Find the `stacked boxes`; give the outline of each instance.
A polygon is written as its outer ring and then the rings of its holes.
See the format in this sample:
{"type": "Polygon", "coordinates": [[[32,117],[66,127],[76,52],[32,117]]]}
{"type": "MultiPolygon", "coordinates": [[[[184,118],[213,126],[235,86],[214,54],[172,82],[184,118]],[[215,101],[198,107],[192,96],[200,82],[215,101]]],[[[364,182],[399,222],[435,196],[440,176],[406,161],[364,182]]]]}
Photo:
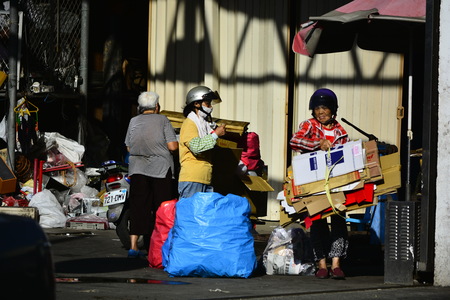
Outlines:
{"type": "Polygon", "coordinates": [[[377,196],[394,192],[401,186],[400,175],[400,161],[399,152],[379,157],[376,141],[363,142],[359,139],[340,146],[327,151],[318,151],[299,155],[294,157],[292,166],[288,168],[287,177],[284,183],[284,194],[286,201],[282,201],[282,209],[280,223],[285,223],[295,215],[309,218],[313,220],[326,217],[339,211],[346,212],[377,204],[377,196]]]}

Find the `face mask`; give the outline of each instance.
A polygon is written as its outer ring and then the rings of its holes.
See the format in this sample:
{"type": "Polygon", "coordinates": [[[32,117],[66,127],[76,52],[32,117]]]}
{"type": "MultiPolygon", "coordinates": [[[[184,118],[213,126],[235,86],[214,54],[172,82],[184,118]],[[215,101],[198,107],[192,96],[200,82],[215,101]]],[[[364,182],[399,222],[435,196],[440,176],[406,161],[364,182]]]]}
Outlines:
{"type": "Polygon", "coordinates": [[[213,110],[213,107],[210,107],[202,106],[203,111],[207,114],[211,114],[213,110]]]}

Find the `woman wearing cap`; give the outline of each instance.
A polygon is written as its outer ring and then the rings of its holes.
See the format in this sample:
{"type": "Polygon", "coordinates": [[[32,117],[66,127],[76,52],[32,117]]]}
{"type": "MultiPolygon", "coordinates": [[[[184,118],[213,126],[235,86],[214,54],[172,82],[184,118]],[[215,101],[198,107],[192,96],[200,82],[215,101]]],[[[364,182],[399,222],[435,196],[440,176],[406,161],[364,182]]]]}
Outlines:
{"type": "MultiPolygon", "coordinates": [[[[291,149],[298,152],[305,153],[320,150],[326,151],[334,146],[348,142],[348,135],[344,128],[336,121],[337,109],[338,107],[337,98],[334,92],[328,89],[317,89],[310,98],[309,108],[312,112],[313,117],[300,123],[299,129],[293,136],[290,141],[291,149]]],[[[318,263],[318,270],[316,273],[316,277],[323,279],[330,277],[336,279],[344,279],[345,275],[340,267],[340,259],[346,256],[348,245],[348,235],[346,222],[344,217],[339,215],[331,215],[331,232],[326,219],[321,219],[313,221],[310,229],[310,234],[313,247],[314,258],[318,263]],[[331,259],[331,267],[328,271],[327,264],[327,259],[331,259]]]]}
{"type": "Polygon", "coordinates": [[[211,114],[213,109],[212,104],[221,102],[220,96],[215,92],[205,86],[198,86],[191,89],[186,96],[186,105],[183,110],[183,113],[186,118],[182,125],[180,132],[180,148],[179,152],[180,158],[180,168],[178,190],[180,198],[189,198],[197,192],[213,192],[213,187],[211,186],[212,172],[211,151],[216,144],[218,137],[225,135],[225,125],[218,126],[212,121],[211,114]]]}
{"type": "Polygon", "coordinates": [[[176,190],[173,185],[174,173],[174,162],[172,153],[178,150],[178,142],[174,129],[166,116],[159,114],[160,107],[158,94],[150,91],[141,93],[138,98],[138,110],[139,114],[130,120],[125,139],[125,143],[130,154],[129,160],[130,190],[129,200],[130,204],[130,234],[131,246],[128,253],[128,257],[134,258],[146,255],[139,251],[137,244],[138,237],[143,234],[147,243],[154,227],[156,211],[162,202],[176,198],[176,190]]]}

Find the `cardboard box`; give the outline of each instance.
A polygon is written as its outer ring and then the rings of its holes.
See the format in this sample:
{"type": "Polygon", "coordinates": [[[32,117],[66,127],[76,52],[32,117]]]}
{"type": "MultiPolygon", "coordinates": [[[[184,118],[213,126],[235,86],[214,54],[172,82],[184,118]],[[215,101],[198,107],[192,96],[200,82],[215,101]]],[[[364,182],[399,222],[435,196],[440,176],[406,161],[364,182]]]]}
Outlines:
{"type": "Polygon", "coordinates": [[[294,218],[287,213],[281,205],[280,207],[280,220],[279,224],[283,226],[284,225],[290,224],[293,220],[294,218]]]}
{"type": "MultiPolygon", "coordinates": [[[[302,200],[306,207],[310,216],[314,215],[323,211],[331,207],[330,201],[325,193],[321,195],[315,195],[303,198],[302,200]]],[[[330,194],[332,202],[336,210],[342,211],[346,209],[344,204],[346,199],[345,195],[342,191],[338,193],[332,193],[330,194]]]]}
{"type": "MultiPolygon", "coordinates": [[[[356,205],[356,204],[351,206],[347,206],[347,208],[346,212],[353,211],[359,209],[366,208],[372,206],[377,205],[377,203],[370,203],[372,204],[356,205]]],[[[328,217],[334,214],[334,212],[332,211],[330,212],[329,212],[322,214],[321,218],[323,219],[328,217]]]]}
{"type": "Polygon", "coordinates": [[[73,221],[69,220],[67,223],[67,228],[75,229],[90,230],[102,230],[109,229],[109,224],[106,222],[101,222],[81,221],[73,221]]]}
{"type": "Polygon", "coordinates": [[[274,191],[270,184],[261,177],[257,176],[245,176],[241,177],[237,175],[237,167],[241,157],[242,149],[240,148],[232,148],[216,147],[213,152],[213,165],[212,186],[214,187],[214,191],[226,195],[231,193],[248,199],[250,203],[252,211],[251,212],[252,217],[259,216],[263,216],[267,215],[267,192],[274,191]]]}
{"type": "Polygon", "coordinates": [[[397,189],[401,187],[401,174],[400,153],[398,152],[392,154],[380,156],[380,164],[382,169],[383,179],[382,183],[377,184],[377,188],[375,191],[375,195],[377,196],[389,193],[396,192],[397,189]]]}
{"type": "Polygon", "coordinates": [[[331,189],[332,194],[333,193],[350,191],[359,189],[364,188],[365,180],[359,180],[361,181],[356,181],[347,185],[331,189]]]}
{"type": "Polygon", "coordinates": [[[301,199],[303,198],[298,198],[299,201],[293,202],[292,205],[294,208],[298,213],[303,212],[305,212],[307,210],[305,202],[301,199]]]}
{"type": "Polygon", "coordinates": [[[39,212],[37,208],[33,207],[18,207],[0,206],[0,213],[2,213],[14,215],[27,217],[31,218],[35,220],[39,220],[39,212]]]}
{"type": "Polygon", "coordinates": [[[15,192],[17,187],[17,181],[16,177],[3,158],[1,159],[0,160],[0,194],[7,194],[15,192]]]}
{"type": "Polygon", "coordinates": [[[401,166],[396,166],[384,171],[383,172],[383,183],[379,184],[377,184],[377,188],[375,192],[377,196],[386,194],[390,193],[394,193],[398,190],[397,189],[401,187],[401,166]]]}
{"type": "MultiPolygon", "coordinates": [[[[324,180],[319,181],[301,185],[296,185],[296,182],[293,180],[291,180],[292,189],[291,191],[294,196],[305,196],[318,193],[325,191],[325,185],[326,181],[324,180]]],[[[328,187],[331,189],[340,187],[359,180],[361,179],[361,172],[357,171],[352,172],[347,174],[329,178],[328,187]]]]}
{"type": "Polygon", "coordinates": [[[5,149],[0,149],[0,157],[5,161],[6,161],[8,156],[8,152],[7,148],[3,148],[5,149]]]}
{"type": "MultiPolygon", "coordinates": [[[[249,124],[249,122],[229,120],[216,118],[213,117],[213,121],[219,124],[225,124],[227,132],[236,134],[241,135],[246,132],[249,124]]],[[[159,113],[168,117],[171,123],[174,128],[177,129],[181,128],[181,126],[185,118],[182,112],[168,111],[164,110],[159,113]]]]}
{"type": "Polygon", "coordinates": [[[218,138],[217,141],[217,146],[225,148],[237,148],[238,145],[237,142],[232,141],[221,138],[218,138]]]}
{"type": "Polygon", "coordinates": [[[274,191],[273,187],[265,180],[261,177],[257,176],[246,176],[248,175],[241,177],[242,182],[243,182],[250,191],[261,191],[265,192],[274,191]]]}
{"type": "Polygon", "coordinates": [[[309,183],[325,179],[329,174],[329,178],[350,173],[354,171],[360,170],[365,167],[365,158],[361,140],[349,142],[331,149],[330,151],[317,151],[298,155],[293,158],[292,165],[294,179],[297,185],[309,183]]]}
{"type": "Polygon", "coordinates": [[[382,172],[379,157],[378,149],[376,141],[372,140],[373,141],[368,141],[363,143],[364,149],[365,149],[366,159],[366,166],[369,170],[369,174],[373,181],[374,180],[378,180],[382,178],[382,172]]]}

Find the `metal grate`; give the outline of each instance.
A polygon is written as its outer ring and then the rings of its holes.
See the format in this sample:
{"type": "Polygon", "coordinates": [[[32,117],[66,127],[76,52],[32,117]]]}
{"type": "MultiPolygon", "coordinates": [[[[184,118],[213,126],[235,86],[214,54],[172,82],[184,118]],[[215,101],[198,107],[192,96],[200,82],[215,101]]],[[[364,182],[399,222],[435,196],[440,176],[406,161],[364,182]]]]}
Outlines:
{"type": "MultiPolygon", "coordinates": [[[[25,84],[20,86],[28,88],[34,80],[61,89],[71,87],[79,70],[80,58],[81,18],[81,0],[20,0],[18,10],[23,12],[23,22],[21,52],[20,58],[22,69],[19,75],[25,84]]],[[[4,11],[0,11],[0,66],[2,71],[9,72],[7,47],[8,43],[10,22],[9,7],[4,7],[4,11]]]]}
{"type": "Polygon", "coordinates": [[[413,277],[416,248],[416,220],[418,204],[414,202],[396,201],[387,202],[386,223],[385,263],[385,283],[390,283],[413,284],[413,277]]]}
{"type": "Polygon", "coordinates": [[[10,21],[9,12],[5,11],[0,11],[0,70],[6,72],[7,74],[9,70],[8,63],[8,47],[9,31],[9,27],[10,21]]]}

